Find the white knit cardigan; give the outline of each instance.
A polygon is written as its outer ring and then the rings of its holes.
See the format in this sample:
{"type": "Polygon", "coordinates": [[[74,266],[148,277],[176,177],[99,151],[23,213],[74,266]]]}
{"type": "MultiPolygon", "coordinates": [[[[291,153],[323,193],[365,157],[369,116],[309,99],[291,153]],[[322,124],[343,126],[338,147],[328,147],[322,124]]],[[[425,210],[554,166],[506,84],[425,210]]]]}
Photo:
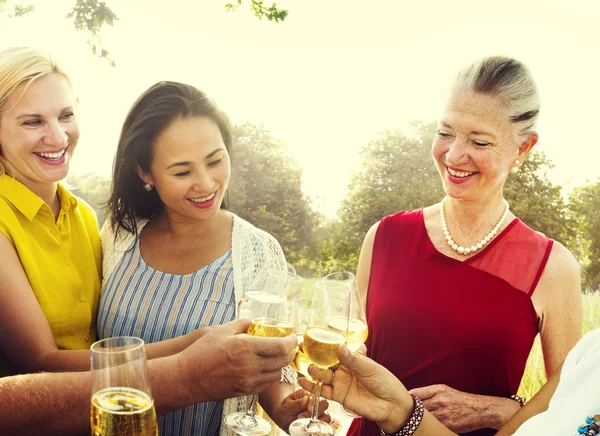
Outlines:
{"type": "MultiPolygon", "coordinates": [[[[257,228],[233,213],[232,252],[233,274],[236,302],[236,318],[238,304],[247,289],[248,290],[260,271],[267,267],[286,270],[286,260],[280,245],[274,237],[266,232],[257,228]]],[[[101,236],[103,255],[103,288],[107,281],[127,250],[131,248],[136,238],[133,234],[125,232],[119,232],[119,236],[115,239],[114,230],[106,222],[101,231],[101,236]]],[[[225,400],[223,411],[223,418],[230,413],[238,411],[245,411],[250,397],[240,397],[225,400]]],[[[296,373],[289,367],[282,372],[282,381],[293,382],[296,373]]],[[[220,436],[235,436],[234,431],[228,431],[222,421],[220,436]]],[[[138,220],[137,225],[138,235],[149,220],[138,220]]]]}

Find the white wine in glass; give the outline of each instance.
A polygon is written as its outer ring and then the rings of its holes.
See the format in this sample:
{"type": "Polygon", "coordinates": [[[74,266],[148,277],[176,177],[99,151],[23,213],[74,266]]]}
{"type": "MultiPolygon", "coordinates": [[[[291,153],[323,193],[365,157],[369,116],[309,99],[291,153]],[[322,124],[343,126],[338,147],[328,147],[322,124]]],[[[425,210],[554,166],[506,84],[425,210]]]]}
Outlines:
{"type": "MultiPolygon", "coordinates": [[[[323,283],[328,290],[336,290],[347,293],[347,313],[342,317],[337,317],[330,319],[329,324],[330,328],[345,335],[347,347],[352,351],[356,351],[360,346],[364,344],[368,336],[368,328],[365,315],[354,275],[349,272],[337,272],[328,275],[323,278],[323,283]]],[[[354,417],[360,416],[347,409],[342,404],[342,410],[348,415],[354,417]]]]}
{"type": "Polygon", "coordinates": [[[247,332],[248,335],[262,337],[282,338],[294,333],[294,327],[292,323],[276,319],[274,318],[260,317],[253,320],[247,332]]]}
{"type": "Polygon", "coordinates": [[[116,337],[95,342],[91,347],[92,387],[91,410],[90,419],[92,431],[92,436],[127,436],[158,435],[158,430],[153,400],[148,380],[143,339],[132,337],[116,337]]]}
{"type": "Polygon", "coordinates": [[[323,382],[323,376],[326,369],[338,363],[337,352],[340,344],[345,343],[345,335],[330,328],[328,324],[331,319],[344,316],[347,312],[344,293],[336,291],[328,292],[321,281],[316,284],[311,304],[311,308],[303,341],[304,354],[311,362],[319,367],[314,403],[312,411],[311,418],[296,419],[289,427],[290,436],[334,436],[335,432],[331,425],[318,419],[318,408],[320,401],[320,394],[323,382]]]}
{"type": "MultiPolygon", "coordinates": [[[[288,318],[291,314],[288,305],[286,291],[286,283],[288,279],[287,271],[272,269],[265,274],[264,280],[261,281],[262,289],[254,289],[244,297],[244,302],[240,309],[240,313],[252,321],[247,333],[249,335],[260,337],[269,337],[278,338],[287,336],[295,332],[294,324],[288,318]]],[[[227,415],[225,419],[225,425],[240,435],[248,436],[269,435],[272,430],[271,423],[256,414],[258,395],[253,395],[250,404],[245,412],[237,412],[227,415]]]]}
{"type": "Polygon", "coordinates": [[[308,329],[305,334],[303,348],[305,354],[310,361],[321,368],[326,368],[335,365],[339,362],[337,355],[339,345],[345,342],[345,338],[343,334],[334,330],[327,328],[314,327],[308,329]]]}
{"type": "Polygon", "coordinates": [[[339,318],[332,318],[329,322],[328,326],[333,330],[347,336],[346,339],[346,346],[352,351],[356,351],[360,346],[364,344],[368,336],[368,328],[366,322],[357,318],[337,317],[339,318]],[[345,332],[344,329],[348,329],[345,332]]]}
{"type": "Polygon", "coordinates": [[[312,297],[299,297],[292,302],[293,312],[293,318],[295,327],[295,331],[298,338],[298,350],[292,364],[298,373],[312,380],[313,380],[308,371],[309,367],[312,363],[305,354],[303,350],[304,336],[306,331],[312,303],[312,297]]]}

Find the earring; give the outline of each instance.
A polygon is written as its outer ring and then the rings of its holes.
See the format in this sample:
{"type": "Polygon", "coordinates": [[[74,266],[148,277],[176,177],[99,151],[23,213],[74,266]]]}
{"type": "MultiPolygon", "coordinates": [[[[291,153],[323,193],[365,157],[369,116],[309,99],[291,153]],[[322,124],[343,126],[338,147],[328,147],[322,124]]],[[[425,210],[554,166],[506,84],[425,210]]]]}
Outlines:
{"type": "Polygon", "coordinates": [[[152,184],[147,183],[143,185],[143,188],[148,192],[150,192],[152,190],[153,186],[152,184]]]}
{"type": "Polygon", "coordinates": [[[521,164],[520,160],[516,159],[514,162],[514,166],[511,168],[511,172],[513,173],[517,173],[519,168],[520,162],[521,164]]]}

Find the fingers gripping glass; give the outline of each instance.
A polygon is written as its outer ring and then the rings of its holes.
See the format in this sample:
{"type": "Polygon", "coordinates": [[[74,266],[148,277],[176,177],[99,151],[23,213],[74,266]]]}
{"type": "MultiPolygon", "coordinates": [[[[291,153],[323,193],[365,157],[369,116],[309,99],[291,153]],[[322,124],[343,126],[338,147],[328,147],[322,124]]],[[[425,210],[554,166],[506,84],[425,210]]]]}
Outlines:
{"type": "Polygon", "coordinates": [[[334,429],[328,424],[318,419],[318,412],[324,373],[327,368],[338,363],[337,351],[340,344],[345,342],[345,334],[330,325],[330,321],[344,316],[347,310],[345,299],[348,293],[336,291],[328,291],[322,282],[318,282],[315,288],[303,343],[304,354],[311,362],[319,367],[319,371],[317,379],[317,384],[311,418],[298,419],[290,425],[289,432],[291,436],[308,436],[312,435],[331,436],[335,434],[334,429]]]}
{"type": "MultiPolygon", "coordinates": [[[[366,341],[368,334],[368,329],[364,312],[360,298],[354,275],[349,272],[337,272],[328,275],[322,279],[326,289],[333,291],[348,292],[347,311],[345,317],[331,320],[332,328],[341,328],[345,326],[346,345],[351,351],[355,351],[366,341]]],[[[342,410],[348,415],[354,417],[359,417],[361,416],[345,408],[342,403],[342,410]]]]}
{"type": "Polygon", "coordinates": [[[158,432],[153,399],[148,379],[148,374],[143,340],[135,337],[116,337],[95,342],[91,347],[92,392],[90,421],[91,419],[92,436],[108,436],[115,435],[132,436],[153,435],[158,436],[158,432]]]}
{"type": "MultiPolygon", "coordinates": [[[[241,316],[246,317],[252,321],[247,333],[249,335],[263,337],[284,337],[294,333],[294,327],[290,319],[290,313],[287,301],[287,291],[288,275],[286,271],[276,270],[269,270],[261,280],[257,282],[257,286],[249,290],[244,297],[239,311],[241,316]],[[257,288],[262,285],[262,289],[257,288]]],[[[250,404],[245,412],[236,412],[228,415],[225,419],[225,425],[241,435],[269,435],[272,429],[270,423],[263,418],[256,415],[258,395],[253,395],[250,404]]]]}

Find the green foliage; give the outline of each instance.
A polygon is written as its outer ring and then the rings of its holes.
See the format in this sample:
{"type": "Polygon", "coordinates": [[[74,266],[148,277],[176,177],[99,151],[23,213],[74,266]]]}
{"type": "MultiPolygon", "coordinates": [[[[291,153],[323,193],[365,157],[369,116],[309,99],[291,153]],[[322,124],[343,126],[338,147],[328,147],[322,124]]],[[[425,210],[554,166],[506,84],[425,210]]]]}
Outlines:
{"type": "MultiPolygon", "coordinates": [[[[76,0],[74,5],[66,17],[73,20],[75,30],[89,33],[88,44],[94,56],[106,59],[113,68],[116,64],[102,43],[101,32],[105,26],[112,26],[118,18],[111,8],[105,2],[97,0],[76,0]]],[[[284,21],[288,14],[288,10],[278,8],[277,3],[265,4],[263,0],[250,0],[250,9],[258,19],[265,18],[269,21],[278,22],[284,21]]],[[[9,7],[9,0],[0,0],[0,14],[7,14],[11,19],[28,14],[34,10],[34,5],[17,5],[9,7]]],[[[243,4],[245,0],[235,0],[234,2],[225,4],[226,11],[235,11],[243,4]]]]}
{"type": "Polygon", "coordinates": [[[573,215],[572,224],[574,229],[576,229],[579,236],[576,241],[577,243],[575,249],[582,254],[581,262],[583,267],[582,272],[584,289],[596,290],[600,289],[600,177],[595,183],[591,182],[574,190],[570,197],[570,208],[573,215]]]}
{"type": "Polygon", "coordinates": [[[435,124],[414,123],[413,128],[415,135],[411,136],[398,132],[386,132],[363,148],[360,153],[362,159],[359,170],[351,177],[346,198],[342,202],[338,215],[338,221],[329,224],[329,238],[321,249],[322,257],[321,270],[343,269],[352,270],[356,268],[361,244],[364,237],[369,228],[385,216],[401,210],[419,208],[439,201],[443,196],[443,192],[437,171],[430,155],[430,150],[435,130],[435,124]]]}
{"type": "MultiPolygon", "coordinates": [[[[398,132],[386,132],[361,150],[362,162],[359,171],[353,175],[345,198],[338,213],[338,220],[328,224],[325,238],[320,249],[321,260],[317,272],[356,268],[361,244],[368,229],[383,217],[400,210],[417,209],[438,202],[444,195],[438,173],[431,157],[430,150],[435,132],[435,123],[417,123],[412,126],[415,135],[411,136],[398,132]]],[[[505,186],[504,192],[513,212],[529,226],[564,244],[570,248],[578,243],[576,224],[570,217],[568,206],[562,196],[562,186],[551,184],[547,173],[553,169],[553,165],[541,152],[531,154],[516,174],[510,176],[505,186]]],[[[594,210],[591,206],[586,210],[594,210]]]]}
{"type": "Polygon", "coordinates": [[[233,212],[276,237],[282,246],[289,262],[298,267],[308,267],[309,259],[313,258],[312,250],[313,232],[320,218],[312,210],[309,201],[302,192],[301,185],[302,172],[290,156],[282,142],[274,138],[264,127],[245,124],[234,128],[234,149],[232,153],[232,175],[229,187],[229,209],[233,212]]]}
{"type": "MultiPolygon", "coordinates": [[[[546,379],[543,356],[540,338],[538,336],[535,341],[533,346],[527,363],[525,372],[518,391],[518,394],[530,399],[534,396],[545,383],[546,379]]],[[[582,330],[584,335],[591,331],[600,327],[600,293],[597,292],[593,293],[587,293],[582,296],[583,322],[583,326],[582,330]]]]}
{"type": "MultiPolygon", "coordinates": [[[[284,21],[288,14],[288,10],[278,8],[276,3],[272,3],[271,5],[265,5],[263,0],[250,0],[250,8],[256,17],[260,19],[265,18],[269,21],[279,22],[284,21]]],[[[235,0],[235,2],[226,4],[225,7],[227,11],[235,11],[243,4],[243,0],[235,0]]]]}
{"type": "Polygon", "coordinates": [[[5,14],[12,18],[17,18],[26,15],[34,10],[34,6],[32,5],[17,4],[11,7],[9,0],[0,0],[0,14],[5,14]]]}
{"type": "Polygon", "coordinates": [[[74,22],[74,26],[76,30],[89,33],[90,38],[87,42],[91,49],[94,55],[106,59],[112,67],[116,66],[108,51],[104,49],[100,35],[102,28],[106,25],[113,26],[114,22],[118,19],[115,13],[104,2],[96,0],[77,0],[71,11],[67,14],[66,18],[72,18],[74,22]]]}
{"type": "Polygon", "coordinates": [[[551,183],[548,177],[548,172],[554,169],[552,162],[541,152],[532,152],[525,161],[517,173],[509,176],[504,188],[504,193],[513,213],[529,226],[551,238],[560,242],[569,247],[576,238],[574,227],[569,219],[567,206],[562,196],[562,187],[551,183]]]}
{"type": "Polygon", "coordinates": [[[111,188],[111,179],[93,173],[89,173],[84,175],[72,175],[69,179],[70,189],[72,193],[86,201],[95,211],[98,219],[99,227],[101,227],[107,216],[107,202],[110,196],[111,188]]]}

